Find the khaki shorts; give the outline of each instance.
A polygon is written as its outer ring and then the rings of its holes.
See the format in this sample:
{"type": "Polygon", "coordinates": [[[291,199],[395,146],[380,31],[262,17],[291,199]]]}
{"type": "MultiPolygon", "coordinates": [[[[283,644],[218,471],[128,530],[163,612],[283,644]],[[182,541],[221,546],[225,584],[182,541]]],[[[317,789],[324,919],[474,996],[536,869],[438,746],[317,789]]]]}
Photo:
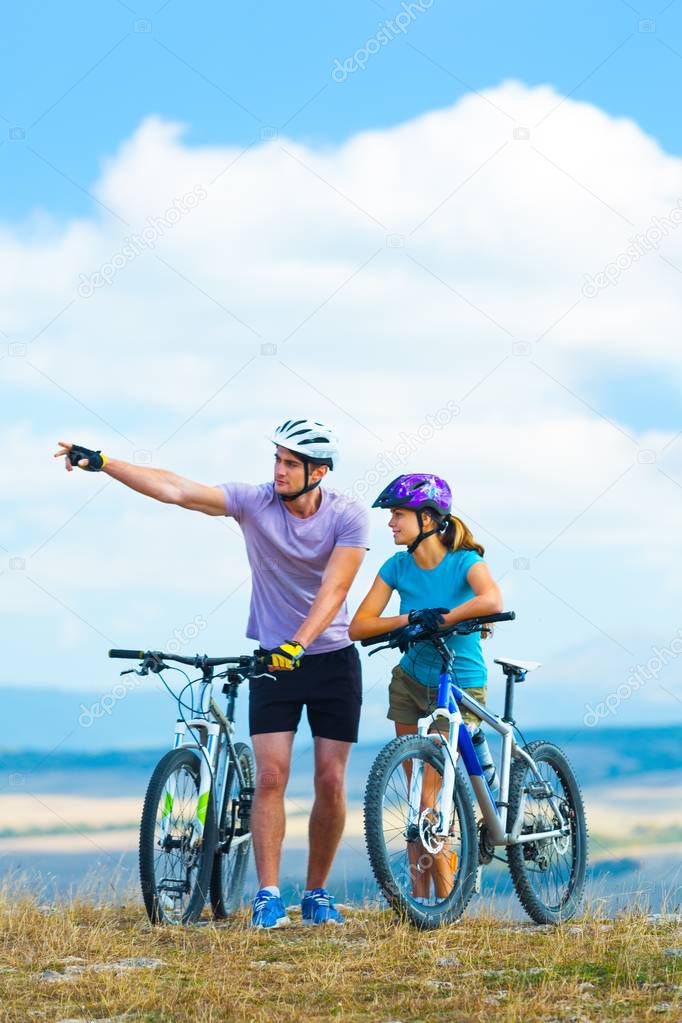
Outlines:
{"type": "MultiPolygon", "coordinates": [[[[435,708],[438,689],[423,685],[402,669],[399,664],[392,669],[392,675],[389,687],[389,707],[387,718],[399,724],[416,726],[419,719],[426,716],[435,708]]],[[[486,687],[466,688],[466,693],[483,705],[486,705],[486,687]]],[[[471,730],[476,728],[480,722],[478,716],[466,709],[462,708],[463,721],[471,730]]],[[[449,724],[442,718],[431,726],[438,731],[448,732],[449,724]]]]}

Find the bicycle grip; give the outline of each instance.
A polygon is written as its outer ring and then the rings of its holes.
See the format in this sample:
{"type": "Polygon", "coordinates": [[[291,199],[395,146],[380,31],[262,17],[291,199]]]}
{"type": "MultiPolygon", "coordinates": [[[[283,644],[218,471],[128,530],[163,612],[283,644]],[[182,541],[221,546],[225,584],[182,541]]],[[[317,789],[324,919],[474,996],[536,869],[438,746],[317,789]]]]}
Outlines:
{"type": "Polygon", "coordinates": [[[143,660],[145,655],[145,651],[121,649],[109,649],[108,654],[109,658],[143,660]]]}
{"type": "Polygon", "coordinates": [[[398,629],[383,634],[377,635],[360,640],[360,645],[365,647],[388,641],[393,638],[400,629],[398,629]]]}

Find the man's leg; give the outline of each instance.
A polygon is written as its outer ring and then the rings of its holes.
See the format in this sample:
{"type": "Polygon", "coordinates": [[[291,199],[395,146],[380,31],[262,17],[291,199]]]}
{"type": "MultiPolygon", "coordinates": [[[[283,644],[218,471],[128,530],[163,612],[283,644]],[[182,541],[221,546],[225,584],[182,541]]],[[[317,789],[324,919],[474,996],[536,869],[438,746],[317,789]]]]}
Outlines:
{"type": "Polygon", "coordinates": [[[318,737],[314,739],[315,747],[315,798],[309,822],[309,856],[306,889],[324,888],[344,828],[346,811],[345,798],[345,773],[352,743],[318,737]]]}
{"type": "Polygon", "coordinates": [[[256,733],[252,739],[256,763],[256,784],[251,816],[251,828],[259,887],[278,886],[282,843],[285,832],[284,795],[289,775],[292,748],[295,732],[256,733]]]}

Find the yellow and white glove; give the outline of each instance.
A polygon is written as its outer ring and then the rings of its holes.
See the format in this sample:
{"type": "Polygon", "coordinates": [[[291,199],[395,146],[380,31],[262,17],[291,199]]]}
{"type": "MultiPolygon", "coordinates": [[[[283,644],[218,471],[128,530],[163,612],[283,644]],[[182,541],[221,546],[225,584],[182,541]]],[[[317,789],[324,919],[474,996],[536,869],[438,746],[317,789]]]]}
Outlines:
{"type": "Polygon", "coordinates": [[[301,659],[305,653],[305,648],[298,642],[291,640],[283,643],[275,649],[269,652],[269,662],[268,666],[270,670],[293,670],[299,667],[301,659]]]}

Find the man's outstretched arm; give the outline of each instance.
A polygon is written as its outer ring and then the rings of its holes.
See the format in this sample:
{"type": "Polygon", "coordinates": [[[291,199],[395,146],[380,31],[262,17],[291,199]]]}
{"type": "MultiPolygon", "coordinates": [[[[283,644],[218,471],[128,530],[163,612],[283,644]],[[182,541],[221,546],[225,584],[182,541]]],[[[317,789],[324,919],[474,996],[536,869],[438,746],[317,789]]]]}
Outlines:
{"type": "MultiPolygon", "coordinates": [[[[101,471],[139,493],[167,504],[174,504],[184,508],[215,516],[226,514],[225,497],[223,489],[191,481],[167,470],[137,465],[120,460],[107,457],[103,459],[101,471]]],[[[59,441],[60,449],[53,457],[65,457],[65,464],[67,471],[72,471],[74,467],[67,456],[74,444],[59,441]]],[[[82,459],[79,464],[82,469],[87,467],[87,459],[82,459]]]]}

